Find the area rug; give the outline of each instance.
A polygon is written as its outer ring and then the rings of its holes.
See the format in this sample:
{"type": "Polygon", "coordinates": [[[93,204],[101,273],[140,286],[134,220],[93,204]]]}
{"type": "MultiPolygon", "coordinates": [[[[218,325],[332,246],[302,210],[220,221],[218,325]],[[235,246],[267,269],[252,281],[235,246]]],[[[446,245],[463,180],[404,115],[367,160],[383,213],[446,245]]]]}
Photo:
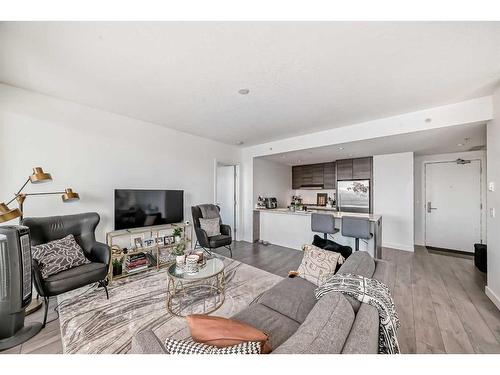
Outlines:
{"type": "MultiPolygon", "coordinates": [[[[61,333],[64,353],[127,353],[130,349],[132,337],[137,332],[150,328],[162,341],[169,337],[182,339],[190,337],[185,318],[177,317],[168,312],[166,308],[167,286],[167,269],[160,269],[147,272],[114,281],[109,287],[109,300],[107,300],[103,289],[95,286],[81,288],[58,296],[61,333]]],[[[230,317],[244,309],[264,292],[280,281],[281,277],[228,258],[220,257],[224,262],[226,281],[225,299],[223,305],[211,315],[230,317]]]]}

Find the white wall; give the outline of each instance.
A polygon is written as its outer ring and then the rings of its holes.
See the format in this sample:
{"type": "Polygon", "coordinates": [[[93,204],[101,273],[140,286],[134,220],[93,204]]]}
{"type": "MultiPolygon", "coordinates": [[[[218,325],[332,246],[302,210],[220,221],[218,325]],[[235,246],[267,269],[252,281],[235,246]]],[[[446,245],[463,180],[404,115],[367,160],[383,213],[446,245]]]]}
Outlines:
{"type": "Polygon", "coordinates": [[[244,231],[244,238],[247,242],[252,240],[253,228],[253,159],[257,157],[279,153],[344,143],[381,137],[460,125],[483,122],[491,120],[493,115],[492,104],[492,98],[489,96],[423,110],[371,121],[304,135],[244,148],[242,152],[241,167],[242,227],[244,231]],[[432,121],[426,121],[429,117],[432,121]]]}
{"type": "Polygon", "coordinates": [[[253,168],[253,205],[255,206],[259,195],[263,197],[276,197],[278,202],[278,207],[286,207],[291,203],[292,189],[292,167],[260,158],[255,158],[253,168]]]}
{"type": "Polygon", "coordinates": [[[185,193],[185,219],[191,219],[190,208],[193,204],[214,202],[214,159],[228,163],[239,163],[240,152],[238,148],[141,121],[0,84],[0,201],[8,200],[31,172],[32,167],[41,166],[53,175],[53,182],[47,184],[28,186],[27,191],[51,191],[71,187],[80,194],[81,201],[63,205],[60,196],[29,197],[25,203],[25,216],[45,216],[95,211],[101,215],[101,223],[98,228],[98,240],[104,240],[104,233],[113,228],[113,189],[118,188],[182,189],[185,193]]]}
{"type": "Polygon", "coordinates": [[[407,152],[398,154],[378,155],[373,157],[373,194],[374,204],[373,213],[382,215],[382,246],[409,251],[413,251],[414,247],[414,179],[413,165],[414,161],[413,152],[407,152]]]}
{"type": "Polygon", "coordinates": [[[488,265],[487,282],[486,293],[500,310],[500,210],[500,86],[498,86],[493,97],[494,115],[494,119],[487,124],[487,158],[488,162],[487,169],[487,181],[495,183],[495,192],[488,191],[487,196],[488,213],[487,224],[487,245],[488,257],[487,261],[488,265]],[[491,217],[490,211],[493,208],[496,212],[495,218],[491,217]]]}
{"type": "Polygon", "coordinates": [[[328,198],[329,197],[335,200],[336,196],[335,194],[336,190],[334,189],[323,189],[319,190],[309,189],[298,189],[292,192],[293,195],[300,196],[302,199],[303,204],[307,205],[308,204],[316,204],[317,202],[317,194],[319,193],[328,194],[328,198]]]}
{"type": "MultiPolygon", "coordinates": [[[[414,208],[415,218],[415,244],[420,245],[425,245],[425,179],[424,168],[425,163],[429,162],[452,161],[458,158],[467,159],[477,159],[481,160],[482,172],[482,199],[483,207],[486,207],[486,151],[468,151],[470,152],[452,153],[432,155],[415,156],[414,163],[415,195],[415,204],[414,208]]],[[[482,238],[486,241],[486,209],[483,210],[482,229],[482,238]]]]}

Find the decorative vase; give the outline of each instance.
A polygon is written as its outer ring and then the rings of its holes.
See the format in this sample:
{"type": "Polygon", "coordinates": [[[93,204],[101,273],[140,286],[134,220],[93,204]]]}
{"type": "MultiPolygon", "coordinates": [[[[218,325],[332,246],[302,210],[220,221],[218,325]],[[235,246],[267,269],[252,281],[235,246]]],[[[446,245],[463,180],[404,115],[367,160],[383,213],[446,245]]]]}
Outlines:
{"type": "Polygon", "coordinates": [[[175,236],[175,242],[178,243],[181,241],[181,236],[175,236]]]}
{"type": "Polygon", "coordinates": [[[176,268],[181,269],[184,267],[185,261],[186,256],[184,255],[179,255],[181,256],[176,256],[175,261],[176,259],[176,268]]]}
{"type": "Polygon", "coordinates": [[[190,255],[186,257],[185,272],[189,274],[196,274],[198,271],[199,270],[198,266],[198,262],[199,258],[197,255],[190,255]]]}

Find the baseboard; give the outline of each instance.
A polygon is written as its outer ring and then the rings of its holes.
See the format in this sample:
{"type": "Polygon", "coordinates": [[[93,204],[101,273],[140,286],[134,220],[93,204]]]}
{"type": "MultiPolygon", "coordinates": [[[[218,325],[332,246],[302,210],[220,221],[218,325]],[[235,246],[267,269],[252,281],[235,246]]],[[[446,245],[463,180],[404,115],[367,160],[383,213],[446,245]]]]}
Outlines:
{"type": "Polygon", "coordinates": [[[500,297],[495,294],[488,286],[485,286],[485,293],[495,305],[500,311],[500,297]]]}
{"type": "Polygon", "coordinates": [[[413,244],[412,246],[394,243],[384,243],[383,242],[382,247],[385,247],[400,250],[412,252],[414,252],[414,248],[413,244]]]}

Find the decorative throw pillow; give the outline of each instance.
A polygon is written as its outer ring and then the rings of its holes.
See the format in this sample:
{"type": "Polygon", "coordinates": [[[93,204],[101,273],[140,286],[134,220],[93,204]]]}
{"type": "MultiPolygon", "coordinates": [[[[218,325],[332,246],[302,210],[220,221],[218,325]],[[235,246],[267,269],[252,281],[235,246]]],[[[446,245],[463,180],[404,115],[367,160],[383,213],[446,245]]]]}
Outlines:
{"type": "Polygon", "coordinates": [[[35,246],[32,246],[32,257],[38,262],[42,276],[44,279],[52,275],[71,268],[86,264],[91,262],[85,257],[83,250],[75,240],[73,235],[71,234],[63,238],[48,243],[35,246]]]}
{"type": "Polygon", "coordinates": [[[327,279],[335,273],[336,269],[337,263],[342,264],[344,260],[341,254],[334,252],[321,249],[313,245],[309,245],[307,244],[302,247],[304,254],[302,261],[298,269],[299,276],[319,286],[324,283],[327,279]]]}
{"type": "Polygon", "coordinates": [[[239,321],[220,317],[197,314],[187,316],[187,322],[191,333],[191,337],[195,342],[215,346],[220,348],[240,344],[244,342],[261,342],[261,349],[262,353],[266,354],[271,352],[271,347],[268,342],[268,335],[252,326],[239,321]]]}
{"type": "Polygon", "coordinates": [[[208,237],[216,236],[221,234],[220,229],[220,219],[218,218],[207,219],[199,218],[201,230],[202,229],[206,232],[208,237]]]}
{"type": "Polygon", "coordinates": [[[191,342],[193,341],[176,340],[168,338],[164,344],[168,354],[261,354],[261,342],[245,342],[237,345],[220,348],[201,343],[191,342]]]}

